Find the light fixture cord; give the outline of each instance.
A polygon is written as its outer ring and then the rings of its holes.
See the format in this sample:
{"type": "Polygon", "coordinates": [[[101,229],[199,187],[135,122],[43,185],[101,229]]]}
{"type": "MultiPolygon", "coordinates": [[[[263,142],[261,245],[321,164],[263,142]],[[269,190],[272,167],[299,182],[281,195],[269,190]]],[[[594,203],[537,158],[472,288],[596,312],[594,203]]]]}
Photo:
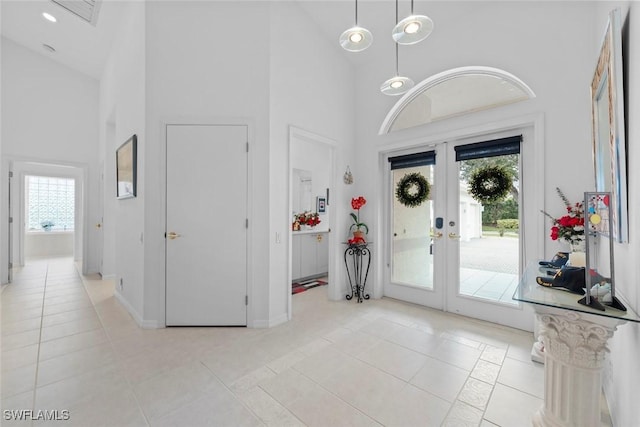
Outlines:
{"type": "MultiPolygon", "coordinates": [[[[395,45],[396,61],[396,77],[399,76],[399,68],[398,64],[399,60],[399,55],[398,44],[396,41],[395,45]]],[[[396,0],[396,18],[395,16],[396,22],[396,26],[398,23],[398,14],[399,16],[398,9],[398,0],[396,0]]]]}
{"type": "Polygon", "coordinates": [[[415,14],[414,13],[414,0],[411,0],[411,15],[415,14]]]}
{"type": "Polygon", "coordinates": [[[358,25],[358,0],[355,0],[355,23],[357,27],[358,25]]]}

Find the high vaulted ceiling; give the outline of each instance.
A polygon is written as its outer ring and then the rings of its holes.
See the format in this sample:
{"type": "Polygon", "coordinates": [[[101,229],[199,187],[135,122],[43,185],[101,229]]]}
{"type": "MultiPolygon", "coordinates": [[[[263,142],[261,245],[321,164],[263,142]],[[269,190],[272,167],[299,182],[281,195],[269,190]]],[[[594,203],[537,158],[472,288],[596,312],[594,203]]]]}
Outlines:
{"type": "MultiPolygon", "coordinates": [[[[0,0],[1,30],[3,36],[51,59],[98,79],[100,78],[109,53],[110,47],[126,10],[126,4],[132,1],[168,1],[166,0],[102,0],[96,26],[91,25],[49,0],[0,0]],[[43,18],[42,12],[47,12],[57,17],[57,23],[52,23],[43,18]],[[56,48],[55,54],[43,48],[43,43],[56,48]]],[[[395,21],[395,2],[391,0],[358,0],[359,24],[371,30],[374,35],[374,45],[365,51],[356,53],[344,52],[345,57],[357,65],[367,63],[376,55],[388,55],[390,62],[395,58],[394,45],[391,38],[391,31],[395,21]]],[[[316,24],[312,31],[317,31],[339,49],[338,39],[341,33],[355,24],[355,0],[291,0],[297,3],[316,24]]],[[[431,13],[434,2],[415,0],[414,11],[434,17],[436,32],[440,23],[431,13]]],[[[399,0],[399,11],[400,19],[410,13],[410,0],[399,0]]],[[[226,0],[194,0],[216,2],[226,0]]],[[[401,48],[401,63],[403,53],[401,48]]]]}
{"type": "Polygon", "coordinates": [[[125,1],[102,0],[96,27],[49,0],[1,0],[0,4],[1,22],[1,31],[3,36],[36,52],[97,79],[101,77],[113,40],[122,17],[125,1]],[[58,19],[55,23],[47,21],[42,15],[45,11],[58,19]],[[51,46],[57,50],[53,53],[44,48],[43,43],[51,46]]]}

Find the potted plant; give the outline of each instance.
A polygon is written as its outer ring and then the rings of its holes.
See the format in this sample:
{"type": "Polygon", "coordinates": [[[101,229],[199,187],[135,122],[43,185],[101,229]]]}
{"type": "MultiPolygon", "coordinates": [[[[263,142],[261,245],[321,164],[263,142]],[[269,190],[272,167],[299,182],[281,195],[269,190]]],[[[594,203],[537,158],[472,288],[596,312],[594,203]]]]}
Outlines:
{"type": "Polygon", "coordinates": [[[365,242],[364,234],[368,234],[369,228],[364,222],[360,221],[359,217],[360,209],[366,204],[366,200],[362,195],[357,198],[352,198],[351,203],[352,208],[357,212],[355,213],[351,212],[350,215],[354,223],[351,225],[349,230],[353,232],[353,239],[349,239],[349,243],[361,243],[365,242]],[[363,228],[366,231],[362,231],[363,228]]]}

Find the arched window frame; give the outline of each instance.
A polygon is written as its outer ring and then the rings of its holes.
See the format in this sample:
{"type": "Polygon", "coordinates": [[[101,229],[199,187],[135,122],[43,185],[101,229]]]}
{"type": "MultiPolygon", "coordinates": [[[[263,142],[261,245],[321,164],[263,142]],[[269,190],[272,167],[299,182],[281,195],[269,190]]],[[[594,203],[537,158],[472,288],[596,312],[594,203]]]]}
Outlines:
{"type": "Polygon", "coordinates": [[[391,129],[395,121],[408,105],[424,92],[444,82],[467,75],[484,75],[499,78],[509,82],[520,89],[530,99],[537,97],[532,89],[520,79],[514,75],[503,70],[495,68],[483,66],[468,66],[447,70],[432,76],[424,80],[415,86],[400,99],[391,109],[385,118],[379,130],[379,135],[387,134],[393,131],[391,129]]]}

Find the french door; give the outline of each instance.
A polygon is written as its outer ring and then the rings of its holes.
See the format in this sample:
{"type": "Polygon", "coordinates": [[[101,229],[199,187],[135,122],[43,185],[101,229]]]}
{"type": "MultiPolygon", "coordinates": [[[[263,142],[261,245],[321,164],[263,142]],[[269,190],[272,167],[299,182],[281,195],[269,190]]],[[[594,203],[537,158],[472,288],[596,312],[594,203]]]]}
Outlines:
{"type": "MultiPolygon", "coordinates": [[[[512,298],[525,262],[525,229],[523,207],[526,177],[522,174],[521,135],[510,134],[443,143],[407,152],[389,154],[388,189],[388,267],[384,290],[385,295],[406,301],[526,330],[533,329],[533,314],[512,298]],[[503,195],[495,200],[479,202],[471,193],[469,184],[479,172],[497,169],[510,178],[503,195]],[[421,184],[424,180],[428,183],[426,192],[421,184]]],[[[494,189],[487,180],[475,180],[484,184],[490,194],[494,189]]]]}

